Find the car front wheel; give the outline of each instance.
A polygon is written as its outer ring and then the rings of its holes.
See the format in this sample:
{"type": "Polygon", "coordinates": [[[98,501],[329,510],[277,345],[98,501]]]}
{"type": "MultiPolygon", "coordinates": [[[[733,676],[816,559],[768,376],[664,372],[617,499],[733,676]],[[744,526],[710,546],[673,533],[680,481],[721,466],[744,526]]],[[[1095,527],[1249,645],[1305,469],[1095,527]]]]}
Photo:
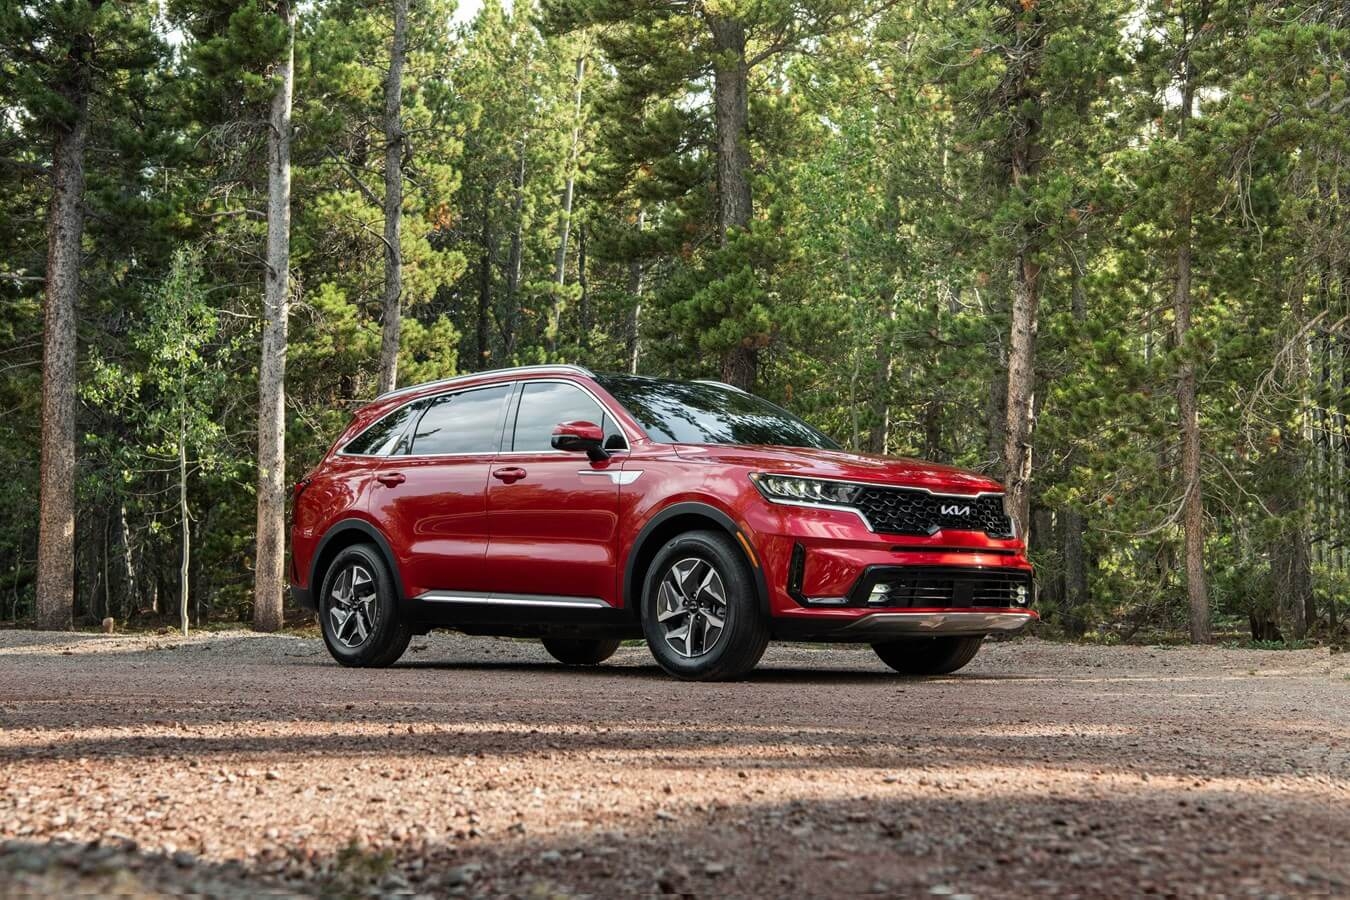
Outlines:
{"type": "Polygon", "coordinates": [[[753,578],[742,554],[726,535],[710,531],[692,531],[671,539],[657,554],[648,571],[641,604],[641,619],[647,643],[658,664],[668,673],[680,679],[703,681],[732,680],[743,677],[758,663],[769,641],[769,628],[758,608],[753,578]]]}
{"type": "Polygon", "coordinates": [[[396,589],[388,567],[378,549],[369,544],[359,544],[344,549],[336,556],[324,576],[319,601],[319,613],[324,640],[332,656],[342,665],[352,667],[388,667],[400,658],[411,639],[411,629],[398,617],[396,589]]]}
{"type": "Polygon", "coordinates": [[[969,663],[977,653],[983,640],[983,636],[961,636],[900,639],[871,645],[879,658],[898,673],[909,675],[941,675],[957,671],[969,663]]]}

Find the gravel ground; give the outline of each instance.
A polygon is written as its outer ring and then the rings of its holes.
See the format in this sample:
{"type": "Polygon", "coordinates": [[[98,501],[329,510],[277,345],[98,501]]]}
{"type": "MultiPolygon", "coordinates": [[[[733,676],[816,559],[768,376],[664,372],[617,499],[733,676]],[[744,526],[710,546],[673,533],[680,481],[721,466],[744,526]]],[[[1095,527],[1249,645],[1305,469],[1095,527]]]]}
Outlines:
{"type": "Polygon", "coordinates": [[[442,635],[416,639],[402,666],[381,672],[339,669],[317,639],[236,632],[191,638],[50,634],[0,631],[0,895],[86,891],[132,895],[380,894],[562,896],[651,894],[796,896],[867,892],[901,896],[1350,895],[1350,659],[1321,650],[1274,652],[1218,649],[1092,648],[1023,640],[991,644],[961,674],[937,679],[895,678],[865,649],[774,646],[748,683],[692,686],[663,677],[642,648],[625,649],[599,670],[565,670],[533,643],[442,635]]]}

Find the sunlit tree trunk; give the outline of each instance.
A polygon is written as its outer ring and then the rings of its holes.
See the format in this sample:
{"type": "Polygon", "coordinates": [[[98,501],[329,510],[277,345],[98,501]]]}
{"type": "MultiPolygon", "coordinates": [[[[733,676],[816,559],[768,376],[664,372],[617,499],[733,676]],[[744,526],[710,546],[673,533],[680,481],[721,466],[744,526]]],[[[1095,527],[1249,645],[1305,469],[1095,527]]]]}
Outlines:
{"type": "MultiPolygon", "coordinates": [[[[76,474],[75,419],[77,347],[77,312],[80,284],[81,248],[84,226],[85,153],[89,127],[89,100],[92,89],[94,43],[91,35],[85,32],[74,37],[68,55],[70,66],[65,83],[53,86],[69,106],[68,120],[56,126],[50,175],[52,188],[47,225],[47,265],[44,301],[40,475],[36,588],[36,623],[39,628],[64,629],[71,627],[75,594],[75,482],[76,474]]],[[[89,5],[96,10],[103,0],[95,0],[89,5]]]]}
{"type": "MultiPolygon", "coordinates": [[[[717,56],[714,65],[714,110],[717,154],[718,224],[724,246],[736,231],[748,228],[752,218],[752,202],[748,140],[748,64],[746,54],[746,31],[744,23],[738,19],[712,15],[708,20],[717,56]]],[[[727,383],[746,390],[752,389],[758,365],[758,349],[749,335],[724,354],[721,364],[721,378],[727,383]]]]}
{"type": "Polygon", "coordinates": [[[285,467],[285,375],[288,335],[290,208],[290,155],[294,41],[294,11],[287,0],[281,0],[277,11],[286,24],[288,35],[283,57],[274,70],[278,85],[272,101],[268,142],[268,223],[262,347],[259,375],[258,472],[254,628],[273,632],[281,627],[285,579],[284,573],[285,467]]]}
{"type": "MultiPolygon", "coordinates": [[[[180,406],[180,416],[178,440],[179,492],[179,503],[181,546],[180,567],[180,621],[182,633],[186,636],[188,632],[189,594],[190,524],[187,496],[187,459],[185,410],[180,406]]],[[[180,403],[184,402],[180,395],[180,403]]]]}
{"type": "MultiPolygon", "coordinates": [[[[640,333],[642,306],[643,268],[641,260],[636,257],[629,261],[628,270],[627,291],[632,300],[627,326],[627,355],[630,373],[638,374],[641,349],[640,333]]],[[[640,234],[643,228],[646,214],[645,210],[640,210],[637,217],[636,226],[640,234]]]]}
{"type": "Polygon", "coordinates": [[[571,224],[575,177],[579,148],[582,113],[583,83],[585,72],[585,55],[578,52],[574,74],[574,113],[565,183],[562,191],[558,246],[555,257],[554,292],[547,341],[549,352],[557,352],[563,307],[562,288],[565,284],[566,260],[571,224]]]}
{"type": "Polygon", "coordinates": [[[403,162],[405,142],[401,119],[402,97],[402,74],[406,55],[408,0],[392,0],[394,26],[389,67],[385,84],[383,128],[385,143],[384,178],[385,185],[384,208],[384,245],[385,264],[382,309],[382,333],[378,389],[381,394],[396,387],[401,328],[402,274],[401,224],[403,189],[403,162]]]}
{"type": "MultiPolygon", "coordinates": [[[[1013,290],[1009,334],[1003,460],[1007,512],[1016,520],[1023,535],[1028,532],[1032,482],[1033,436],[1036,415],[1035,388],[1035,358],[1040,296],[1041,265],[1038,259],[1038,223],[1026,220],[1021,227],[1021,234],[1013,264],[1013,290]]],[[[1038,13],[1033,12],[1024,20],[1021,15],[1034,8],[1018,3],[1012,15],[1018,33],[1029,36],[1008,50],[1011,82],[1007,91],[1008,111],[1014,123],[1010,141],[1010,160],[1007,185],[1011,191],[1027,190],[1027,182],[1039,172],[1042,152],[1040,142],[1042,97],[1035,81],[1044,49],[1044,30],[1038,13]]]]}
{"type": "Polygon", "coordinates": [[[519,293],[523,272],[523,248],[527,140],[523,137],[520,142],[516,176],[514,182],[514,197],[512,206],[513,226],[508,254],[506,280],[506,297],[507,307],[504,319],[503,340],[504,357],[509,361],[514,355],[519,321],[520,305],[519,293]]]}

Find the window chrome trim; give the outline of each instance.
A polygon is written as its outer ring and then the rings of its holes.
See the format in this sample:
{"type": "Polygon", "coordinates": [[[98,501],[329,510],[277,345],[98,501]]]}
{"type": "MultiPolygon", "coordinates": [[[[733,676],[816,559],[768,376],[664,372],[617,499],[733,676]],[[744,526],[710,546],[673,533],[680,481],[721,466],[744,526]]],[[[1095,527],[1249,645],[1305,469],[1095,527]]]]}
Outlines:
{"type": "Polygon", "coordinates": [[[379,394],[375,400],[386,399],[434,387],[449,386],[478,378],[533,372],[565,372],[586,377],[593,377],[594,373],[584,367],[567,364],[543,364],[514,367],[509,367],[464,374],[442,379],[410,385],[379,394]]]}
{"type": "MultiPolygon", "coordinates": [[[[574,386],[586,393],[615,423],[627,447],[606,449],[611,455],[630,453],[634,439],[620,417],[584,383],[561,377],[506,380],[456,389],[451,388],[437,393],[424,395],[395,407],[353,436],[352,441],[387,417],[407,408],[412,403],[427,401],[429,406],[442,398],[500,387],[508,387],[507,404],[509,413],[513,406],[518,413],[519,404],[515,394],[523,391],[524,386],[535,383],[560,383],[574,386]]],[[[509,450],[470,451],[451,453],[349,454],[340,449],[336,455],[357,459],[380,460],[417,460],[486,457],[510,457],[545,454],[571,457],[571,452],[550,448],[545,450],[509,450]]],[[[589,377],[591,373],[579,367],[555,366],[529,366],[515,369],[496,370],[492,373],[475,373],[475,376],[538,369],[548,370],[577,369],[577,373],[589,377]]],[[[380,396],[387,397],[416,388],[421,389],[441,382],[425,383],[380,396]]],[[[499,436],[499,443],[506,437],[507,423],[503,420],[499,436]]],[[[454,379],[446,379],[446,384],[471,376],[461,376],[454,379]]],[[[514,441],[514,420],[509,424],[514,441]]],[[[417,422],[412,422],[409,427],[416,427],[417,422]]]]}

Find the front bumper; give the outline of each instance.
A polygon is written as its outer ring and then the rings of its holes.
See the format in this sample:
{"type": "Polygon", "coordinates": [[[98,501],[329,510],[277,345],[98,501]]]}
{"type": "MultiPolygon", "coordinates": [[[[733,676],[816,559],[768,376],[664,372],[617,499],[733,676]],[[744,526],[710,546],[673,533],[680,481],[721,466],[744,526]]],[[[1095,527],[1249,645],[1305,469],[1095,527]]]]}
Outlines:
{"type": "Polygon", "coordinates": [[[856,618],[840,628],[840,635],[869,640],[886,637],[968,635],[1017,632],[1039,617],[1031,610],[1018,611],[1002,610],[992,611],[948,610],[920,611],[908,610],[875,612],[856,618]]]}
{"type": "Polygon", "coordinates": [[[910,610],[877,611],[861,610],[818,612],[809,616],[775,619],[773,625],[774,637],[785,640],[871,643],[900,638],[986,635],[996,633],[1009,634],[1020,630],[1040,618],[1034,610],[984,609],[954,610],[950,609],[910,610]]]}

